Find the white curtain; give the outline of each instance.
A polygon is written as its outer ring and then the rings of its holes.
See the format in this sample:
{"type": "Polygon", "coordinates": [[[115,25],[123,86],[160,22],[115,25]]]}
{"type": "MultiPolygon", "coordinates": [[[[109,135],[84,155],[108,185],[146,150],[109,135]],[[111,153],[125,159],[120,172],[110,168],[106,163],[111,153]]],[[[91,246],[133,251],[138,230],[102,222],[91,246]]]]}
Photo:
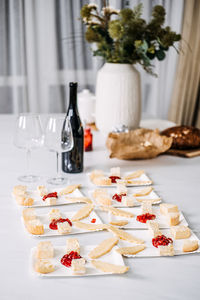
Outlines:
{"type": "MultiPolygon", "coordinates": [[[[41,112],[61,112],[66,111],[68,91],[67,85],[69,81],[78,81],[79,89],[88,88],[95,92],[95,82],[96,72],[103,62],[98,58],[93,58],[88,44],[84,41],[84,27],[79,19],[81,6],[89,2],[94,2],[101,6],[102,0],[35,0],[0,0],[0,113],[18,113],[22,111],[41,112]]],[[[174,49],[170,49],[164,61],[155,63],[155,71],[158,75],[158,79],[147,74],[139,67],[142,79],[143,113],[154,118],[167,118],[176,66],[177,55],[174,49]]],[[[166,24],[176,31],[181,33],[184,0],[169,0],[157,1],[145,0],[141,1],[129,0],[109,0],[110,6],[117,8],[132,7],[142,1],[144,8],[143,17],[148,20],[153,6],[160,3],[165,7],[167,14],[166,24]]]]}
{"type": "MultiPolygon", "coordinates": [[[[165,60],[161,62],[157,60],[153,61],[155,68],[155,72],[158,76],[157,78],[153,77],[145,72],[139,65],[137,69],[141,72],[142,91],[142,109],[144,117],[166,119],[168,118],[168,113],[172,91],[175,74],[176,67],[178,56],[174,48],[172,48],[167,52],[165,60]]],[[[166,21],[165,25],[169,26],[175,31],[179,33],[181,32],[184,4],[184,0],[156,0],[150,1],[146,0],[140,1],[135,0],[131,0],[122,2],[127,3],[130,8],[136,5],[142,1],[144,9],[143,13],[143,17],[148,21],[150,18],[151,11],[154,6],[159,4],[164,6],[166,11],[166,21]]],[[[114,4],[115,0],[112,1],[114,4]]]]}

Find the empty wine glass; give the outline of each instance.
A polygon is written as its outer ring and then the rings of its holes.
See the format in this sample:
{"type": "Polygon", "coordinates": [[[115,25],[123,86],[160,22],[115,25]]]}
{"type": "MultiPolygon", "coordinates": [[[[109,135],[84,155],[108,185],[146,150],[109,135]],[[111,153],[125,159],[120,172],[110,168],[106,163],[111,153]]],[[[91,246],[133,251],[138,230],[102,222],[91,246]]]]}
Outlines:
{"type": "Polygon", "coordinates": [[[26,164],[26,169],[27,174],[22,176],[18,177],[19,180],[25,182],[34,182],[38,180],[39,180],[39,176],[33,175],[30,172],[30,167],[31,151],[39,148],[43,145],[43,141],[44,137],[40,119],[39,115],[26,113],[27,114],[20,114],[17,119],[15,128],[14,133],[14,139],[13,141],[15,146],[21,149],[27,150],[26,151],[26,156],[27,160],[26,164]]]}
{"type": "Polygon", "coordinates": [[[64,116],[59,115],[55,116],[51,116],[48,121],[45,133],[44,144],[49,151],[56,152],[57,166],[57,174],[55,177],[48,179],[47,183],[58,185],[67,182],[67,178],[63,177],[61,174],[61,160],[60,155],[62,152],[66,152],[70,151],[73,147],[73,138],[71,125],[69,119],[64,117],[64,116]]]}

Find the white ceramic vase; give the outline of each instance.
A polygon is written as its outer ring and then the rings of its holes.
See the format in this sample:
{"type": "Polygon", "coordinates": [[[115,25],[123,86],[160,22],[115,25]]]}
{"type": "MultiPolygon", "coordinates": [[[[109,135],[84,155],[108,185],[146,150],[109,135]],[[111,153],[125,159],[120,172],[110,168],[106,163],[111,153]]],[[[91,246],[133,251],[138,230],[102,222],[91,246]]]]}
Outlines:
{"type": "Polygon", "coordinates": [[[103,67],[99,70],[97,75],[96,92],[96,110],[95,114],[97,127],[102,133],[106,134],[111,131],[115,128],[124,125],[128,127],[128,129],[134,129],[139,127],[141,116],[141,94],[140,73],[135,69],[133,65],[127,64],[105,63],[103,67]]]}

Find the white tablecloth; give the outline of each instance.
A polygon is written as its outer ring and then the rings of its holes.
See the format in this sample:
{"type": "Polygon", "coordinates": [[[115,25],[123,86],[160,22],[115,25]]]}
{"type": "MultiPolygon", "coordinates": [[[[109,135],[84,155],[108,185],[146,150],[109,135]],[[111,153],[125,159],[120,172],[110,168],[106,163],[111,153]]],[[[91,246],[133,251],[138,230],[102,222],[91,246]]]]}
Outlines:
{"type": "MultiPolygon", "coordinates": [[[[139,258],[125,259],[125,263],[131,267],[130,271],[122,276],[109,275],[96,277],[43,279],[32,275],[30,268],[30,249],[38,243],[38,238],[31,238],[25,233],[20,218],[21,210],[11,197],[11,189],[17,182],[16,177],[25,172],[25,153],[12,145],[12,136],[14,124],[14,116],[1,115],[0,120],[0,181],[1,185],[0,196],[0,225],[1,239],[0,252],[1,256],[0,271],[0,300],[27,300],[46,299],[50,300],[61,299],[78,299],[87,300],[92,299],[99,300],[112,299],[116,300],[121,299],[167,299],[193,300],[200,299],[200,255],[196,254],[184,256],[159,258],[139,258]]],[[[83,191],[87,194],[86,186],[89,184],[85,173],[95,168],[107,170],[111,167],[118,166],[127,171],[139,168],[145,169],[154,182],[155,189],[166,202],[176,203],[184,213],[192,229],[200,236],[200,157],[187,159],[163,155],[155,159],[138,161],[122,161],[114,159],[110,160],[104,146],[105,140],[98,133],[94,135],[94,152],[85,153],[85,172],[81,174],[67,176],[73,182],[82,183],[83,191]]],[[[47,152],[44,148],[33,152],[32,159],[32,172],[42,176],[44,182],[47,177],[55,174],[56,163],[54,154],[47,152]]],[[[104,232],[81,234],[79,238],[81,244],[94,244],[107,237],[108,233],[104,232]]],[[[66,237],[53,238],[53,243],[57,245],[65,245],[66,237]]],[[[102,213],[101,217],[106,222],[106,215],[102,213]]]]}

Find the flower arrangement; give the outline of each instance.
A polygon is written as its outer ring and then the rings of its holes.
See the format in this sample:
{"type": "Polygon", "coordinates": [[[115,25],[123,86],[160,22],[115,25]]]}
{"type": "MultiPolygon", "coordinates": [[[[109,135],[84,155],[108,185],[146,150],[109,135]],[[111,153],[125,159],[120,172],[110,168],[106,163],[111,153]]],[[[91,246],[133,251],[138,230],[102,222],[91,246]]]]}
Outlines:
{"type": "Polygon", "coordinates": [[[86,27],[85,37],[88,42],[96,44],[96,49],[92,51],[94,56],[100,56],[104,58],[106,62],[113,63],[133,64],[140,63],[147,72],[154,75],[151,61],[156,58],[162,61],[165,57],[169,47],[173,46],[178,51],[174,44],[181,39],[181,35],[171,30],[170,26],[164,27],[163,25],[165,21],[165,10],[162,6],[158,5],[153,8],[150,22],[148,23],[141,17],[143,8],[142,4],[137,5],[134,9],[126,8],[119,11],[107,6],[103,8],[101,12],[98,12],[98,8],[96,4],[85,4],[81,10],[81,18],[86,27]]]}

